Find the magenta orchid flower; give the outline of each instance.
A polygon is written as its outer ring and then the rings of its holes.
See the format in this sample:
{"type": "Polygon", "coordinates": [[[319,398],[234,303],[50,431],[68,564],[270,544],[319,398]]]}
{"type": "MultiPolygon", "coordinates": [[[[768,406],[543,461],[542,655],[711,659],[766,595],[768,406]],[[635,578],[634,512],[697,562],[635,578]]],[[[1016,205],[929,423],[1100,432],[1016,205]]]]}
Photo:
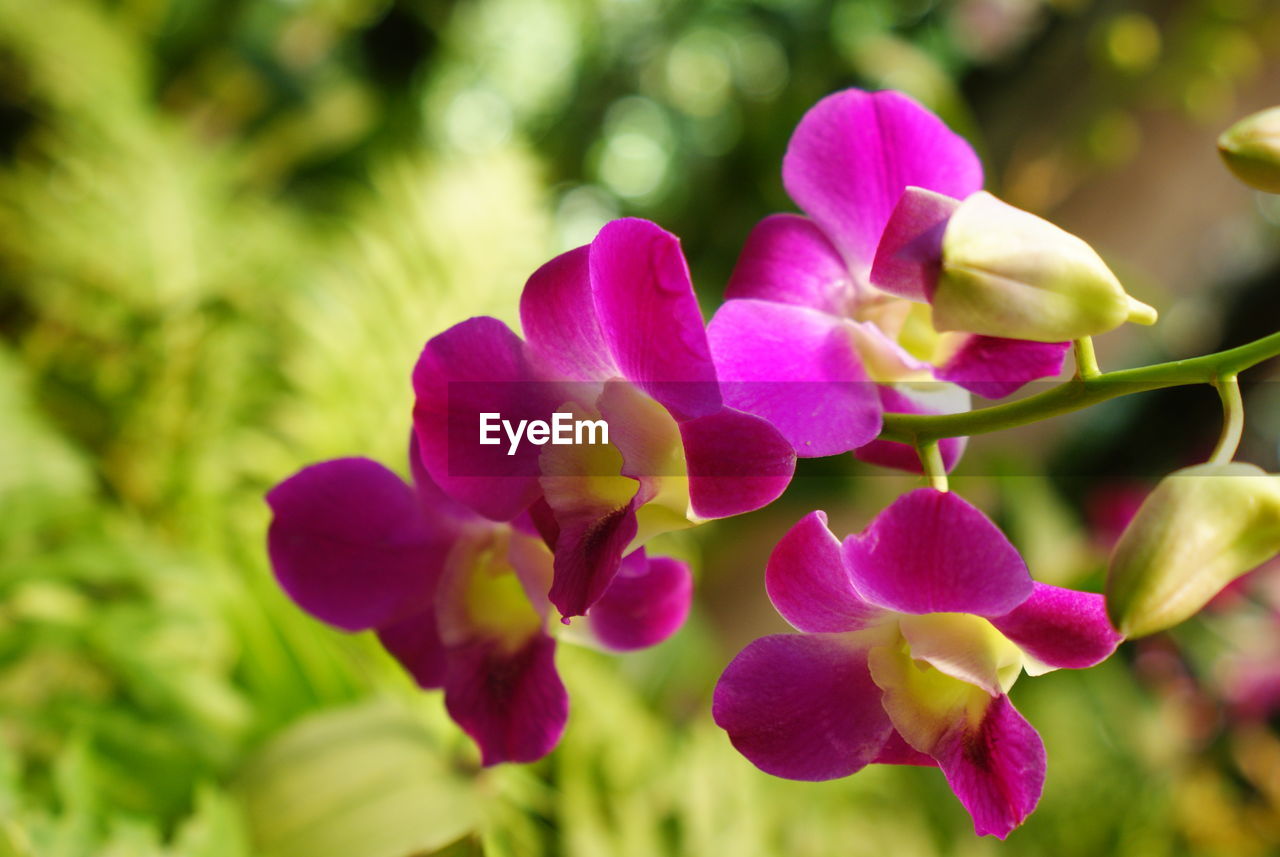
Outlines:
{"type": "Polygon", "coordinates": [[[491,520],[510,520],[528,511],[555,550],[550,600],[566,618],[586,613],[609,589],[624,556],[660,533],[760,508],[779,496],[791,479],[796,459],[788,441],[763,418],[726,406],[679,240],[650,222],[625,218],[607,224],[590,244],[556,257],[533,274],[522,293],[520,311],[525,341],[495,318],[473,318],[429,340],[414,371],[416,432],[425,468],[448,495],[491,520]],[[608,445],[485,446],[477,443],[480,414],[497,412],[510,419],[547,420],[554,411],[606,422],[610,432],[608,445]]]}
{"type": "Polygon", "coordinates": [[[763,771],[784,778],[817,781],[849,776],[870,763],[937,765],[973,818],[977,834],[1005,837],[1036,807],[1045,777],[1046,755],[1038,734],[1012,706],[1006,694],[1023,669],[1033,676],[1058,667],[1081,668],[1099,663],[1112,653],[1121,638],[1108,623],[1102,597],[1034,582],[1015,548],[980,511],[955,495],[924,487],[897,499],[862,532],[841,543],[828,531],[825,514],[817,510],[800,521],[778,544],[768,562],[766,580],[771,601],[798,633],[768,636],[751,643],[728,665],[714,692],[713,715],[738,750],[763,771]]]}
{"type": "MultiPolygon", "coordinates": [[[[904,94],[850,89],[824,98],[803,116],[790,141],[783,164],[783,185],[806,215],[774,214],[761,221],[750,234],[727,289],[727,301],[714,316],[708,331],[716,366],[728,384],[727,404],[772,420],[802,457],[820,457],[855,450],[860,459],[918,471],[915,454],[903,445],[876,440],[883,412],[942,413],[968,409],[966,390],[994,399],[1008,395],[1029,381],[1059,373],[1068,345],[939,332],[931,326],[928,299],[939,268],[942,233],[953,207],[983,186],[982,167],[972,148],[937,117],[904,94]]],[[[949,470],[963,450],[963,438],[942,441],[943,460],[949,470]]]]}
{"type": "MultiPolygon", "coordinates": [[[[480,747],[483,765],[533,761],[551,752],[564,730],[569,700],[554,663],[556,641],[548,632],[550,607],[547,596],[552,574],[552,555],[526,515],[509,524],[490,521],[445,496],[417,464],[413,453],[413,487],[379,463],[363,458],[340,459],[309,466],[272,489],[267,498],[274,514],[268,535],[269,556],[282,588],[302,609],[329,625],[350,632],[374,630],[383,645],[424,689],[443,688],[447,712],[480,747]]],[[[671,635],[684,621],[691,597],[691,576],[683,562],[631,552],[587,618],[598,642],[617,651],[651,646],[671,635]]]]}

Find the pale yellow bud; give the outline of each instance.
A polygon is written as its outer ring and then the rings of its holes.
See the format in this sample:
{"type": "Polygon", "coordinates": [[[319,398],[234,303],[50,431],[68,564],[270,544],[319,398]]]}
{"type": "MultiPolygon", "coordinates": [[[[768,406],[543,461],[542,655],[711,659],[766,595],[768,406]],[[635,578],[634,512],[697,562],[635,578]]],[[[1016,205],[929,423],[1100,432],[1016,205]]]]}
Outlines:
{"type": "Polygon", "coordinates": [[[1280,107],[1273,107],[1251,115],[1234,124],[1218,138],[1219,151],[1228,167],[1240,180],[1256,189],[1271,193],[1280,193],[1280,107]]]}
{"type": "Polygon", "coordinates": [[[978,192],[965,199],[950,218],[943,239],[941,276],[932,300],[934,325],[940,330],[956,330],[993,336],[1049,342],[1072,340],[1107,332],[1128,321],[1146,324],[1154,323],[1157,311],[1129,296],[1106,264],[1086,242],[1041,218],[1000,201],[988,193],[978,192]]]}
{"type": "Polygon", "coordinates": [[[1130,638],[1165,630],[1195,614],[1226,585],[1280,552],[1280,478],[1247,463],[1202,464],[1178,470],[1163,479],[1145,501],[1113,550],[1105,592],[1108,612],[1114,626],[1130,638]]]}

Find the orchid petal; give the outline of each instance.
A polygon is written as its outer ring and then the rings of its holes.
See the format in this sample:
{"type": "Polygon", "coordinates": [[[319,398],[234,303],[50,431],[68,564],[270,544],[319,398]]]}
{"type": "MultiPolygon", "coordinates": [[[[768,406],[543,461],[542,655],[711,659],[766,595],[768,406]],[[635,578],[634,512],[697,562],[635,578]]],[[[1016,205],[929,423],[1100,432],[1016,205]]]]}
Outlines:
{"type": "Polygon", "coordinates": [[[327,623],[351,632],[378,627],[430,600],[453,531],[445,522],[426,517],[415,493],[400,477],[376,462],[362,458],[346,458],[309,466],[275,487],[266,497],[274,516],[268,532],[268,549],[275,574],[285,592],[308,613],[327,623]]]}
{"type": "Polygon", "coordinates": [[[933,379],[934,365],[911,354],[883,330],[878,323],[870,321],[848,323],[862,364],[872,380],[882,383],[905,382],[927,382],[933,379]]]}
{"type": "Polygon", "coordinates": [[[568,696],[554,665],[555,641],[544,633],[538,633],[514,650],[497,641],[479,638],[450,650],[444,687],[446,708],[449,714],[479,745],[485,767],[505,762],[531,762],[543,757],[553,749],[563,732],[568,713],[568,696]]]}
{"type": "Polygon", "coordinates": [[[761,220],[750,233],[726,289],[726,299],[757,299],[807,307],[841,317],[846,316],[854,301],[855,291],[848,269],[840,253],[812,220],[796,214],[773,214],[761,220]]]}
{"type": "Polygon", "coordinates": [[[751,643],[728,665],[715,688],[712,717],[727,732],[735,748],[764,772],[795,780],[819,781],[848,776],[875,760],[891,731],[890,721],[880,703],[880,694],[867,669],[865,643],[855,634],[800,634],[767,636],[751,643]]]}
{"type": "Polygon", "coordinates": [[[400,619],[377,630],[379,640],[385,648],[415,680],[421,688],[430,689],[442,687],[445,679],[448,653],[440,637],[435,617],[434,605],[428,605],[427,609],[400,619]]]}
{"type": "Polygon", "coordinates": [[[725,407],[717,413],[680,423],[688,472],[690,505],[695,514],[703,518],[727,517],[759,509],[777,499],[787,487],[794,472],[796,457],[789,443],[773,426],[758,417],[725,407]]]}
{"type": "Polygon", "coordinates": [[[907,187],[895,206],[879,241],[870,273],[870,282],[879,289],[913,301],[930,302],[941,270],[942,240],[947,221],[960,203],[957,199],[917,187],[907,187]]]}
{"type": "Polygon", "coordinates": [[[851,323],[825,313],[801,307],[758,300],[731,300],[721,307],[708,327],[708,336],[727,405],[763,418],[780,431],[800,457],[822,457],[847,452],[872,440],[881,429],[880,399],[861,365],[852,337],[851,323]]]}
{"type": "Polygon", "coordinates": [[[480,414],[490,412],[515,423],[523,419],[548,421],[562,398],[554,387],[538,380],[523,343],[502,321],[479,316],[460,323],[428,341],[412,374],[416,397],[414,423],[422,462],[432,479],[452,497],[493,520],[510,520],[526,508],[538,495],[538,446],[524,443],[511,456],[506,438],[494,445],[479,444],[480,414]]]}
{"type": "Polygon", "coordinates": [[[915,766],[936,767],[938,763],[933,757],[919,751],[910,746],[895,729],[891,733],[886,743],[874,760],[875,764],[911,765],[915,766]]]}
{"type": "Polygon", "coordinates": [[[1020,716],[1003,693],[993,698],[984,690],[927,666],[923,668],[901,649],[879,645],[869,651],[868,664],[876,685],[883,691],[882,701],[895,729],[912,749],[932,756],[945,773],[950,787],[972,816],[978,835],[993,834],[1002,839],[1028,816],[1038,802],[1044,780],[1046,760],[1043,744],[1035,730],[1020,716]]]}
{"type": "MultiPolygon", "coordinates": [[[[934,414],[963,412],[969,409],[968,394],[958,387],[932,382],[917,385],[909,384],[881,385],[877,386],[884,413],[934,414]]],[[[865,462],[921,474],[922,468],[917,451],[912,446],[894,441],[875,440],[853,451],[854,457],[865,462]]],[[[950,472],[959,461],[967,444],[966,437],[950,437],[939,440],[939,447],[945,472],[950,472]]]]}
{"type": "Polygon", "coordinates": [[[1047,343],[973,335],[966,337],[960,348],[933,374],[941,380],[952,382],[986,398],[997,399],[1009,395],[1030,381],[1059,374],[1070,346],[1069,342],[1047,343]]]}
{"type": "Polygon", "coordinates": [[[766,586],[770,599],[780,614],[797,630],[809,632],[842,632],[866,627],[885,613],[881,609],[867,603],[858,596],[844,561],[840,543],[828,528],[826,513],[815,510],[803,518],[778,542],[769,559],[766,570],[766,586]]]}
{"type": "Polygon", "coordinates": [[[687,564],[667,557],[647,558],[643,549],[638,549],[622,560],[619,570],[602,596],[590,608],[588,615],[592,630],[601,643],[614,650],[627,651],[656,645],[671,636],[682,626],[689,611],[693,587],[692,576],[687,564]]]}
{"type": "Polygon", "coordinates": [[[608,587],[628,546],[637,534],[636,508],[644,499],[637,496],[642,483],[621,473],[623,462],[621,454],[615,446],[597,446],[547,445],[541,458],[543,475],[540,481],[546,501],[553,512],[558,529],[554,552],[554,575],[548,598],[565,618],[584,614],[608,587]]]}
{"type": "Polygon", "coordinates": [[[874,259],[876,247],[894,208],[906,186],[916,186],[963,200],[982,186],[982,166],[966,141],[951,131],[940,119],[909,97],[896,92],[867,92],[851,89],[825,97],[806,113],[792,136],[783,163],[783,181],[789,194],[818,224],[841,251],[852,270],[865,274],[874,259]]]}
{"type": "Polygon", "coordinates": [[[1002,840],[1034,810],[1043,789],[1046,767],[1046,751],[1038,733],[1013,706],[1006,695],[992,700],[979,726],[950,733],[932,752],[953,791],[972,816],[976,835],[994,835],[1002,840]]]}
{"type": "Polygon", "coordinates": [[[520,300],[521,324],[529,345],[543,363],[567,379],[582,381],[602,380],[619,374],[602,333],[593,298],[589,264],[590,248],[585,246],[561,254],[539,268],[527,281],[520,300]]]}
{"type": "Polygon", "coordinates": [[[667,407],[678,420],[711,414],[722,406],[703,322],[686,263],[677,238],[649,221],[627,218],[606,223],[590,246],[590,277],[601,332],[621,373],[667,407]]]}
{"type": "Polygon", "coordinates": [[[981,688],[994,697],[1008,691],[1020,673],[1025,661],[1022,651],[984,618],[964,613],[937,613],[928,615],[912,615],[900,617],[899,626],[913,659],[923,662],[952,677],[981,688]]]}
{"type": "Polygon", "coordinates": [[[1004,635],[1041,663],[1053,668],[1086,668],[1101,662],[1111,655],[1123,638],[1109,623],[1103,595],[1076,591],[1035,582],[1030,597],[1008,614],[992,618],[991,623],[1004,635]]]}
{"type": "Polygon", "coordinates": [[[981,511],[954,494],[923,487],[902,496],[880,513],[861,534],[850,536],[842,545],[854,587],[866,601],[898,612],[914,614],[941,612],[973,613],[982,616],[1000,616],[1010,612],[1032,594],[1032,581],[1022,558],[1005,536],[981,511]]]}

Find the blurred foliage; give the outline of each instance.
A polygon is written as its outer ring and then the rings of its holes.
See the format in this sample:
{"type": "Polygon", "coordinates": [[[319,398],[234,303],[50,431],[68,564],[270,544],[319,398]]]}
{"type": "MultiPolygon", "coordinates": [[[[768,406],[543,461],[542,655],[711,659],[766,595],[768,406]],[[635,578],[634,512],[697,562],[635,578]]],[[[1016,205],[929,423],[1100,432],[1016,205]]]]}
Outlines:
{"type": "MultiPolygon", "coordinates": [[[[794,121],[820,95],[851,83],[907,89],[982,142],[993,179],[1024,205],[1047,207],[1097,171],[1119,168],[1145,145],[1137,111],[1158,108],[1210,123],[1226,117],[1235,88],[1248,85],[1280,39],[1280,13],[1249,0],[1140,3],[1022,0],[715,0],[421,0],[0,0],[0,684],[0,854],[4,857],[242,857],[450,855],[939,855],[1264,855],[1278,846],[1280,790],[1250,758],[1277,758],[1275,733],[1218,715],[1213,679],[1219,654],[1241,635],[1211,622],[1089,672],[1028,681],[1015,696],[1050,745],[1051,771],[1042,809],[1005,845],[978,840],[936,770],[875,769],[829,785],[782,782],[756,772],[709,721],[709,688],[736,645],[775,626],[760,590],[760,556],[791,521],[820,502],[854,528],[906,478],[852,482],[844,463],[814,470],[779,507],[683,540],[676,548],[705,555],[704,598],[688,629],[657,650],[616,659],[564,644],[560,660],[575,706],[563,747],[541,764],[484,771],[434,695],[419,694],[369,639],[343,637],[302,616],[277,590],[264,560],[265,489],[306,462],[355,453],[401,464],[408,426],[409,370],[424,339],[469,314],[515,315],[514,297],[529,270],[619,213],[655,217],[684,238],[705,299],[713,304],[751,223],[786,203],[777,169],[794,121]]],[[[1001,517],[1042,580],[1096,583],[1101,553],[1050,481],[1012,475],[964,487],[1001,517]]],[[[1041,465],[1040,452],[1010,449],[987,472],[1025,473],[1041,465]]]]}

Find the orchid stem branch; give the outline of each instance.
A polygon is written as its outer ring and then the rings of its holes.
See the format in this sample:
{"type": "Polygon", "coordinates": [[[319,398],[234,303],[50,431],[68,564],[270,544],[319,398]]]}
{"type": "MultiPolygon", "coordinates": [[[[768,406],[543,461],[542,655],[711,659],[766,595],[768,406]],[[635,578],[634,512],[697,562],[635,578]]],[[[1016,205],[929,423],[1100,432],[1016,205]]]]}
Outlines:
{"type": "Polygon", "coordinates": [[[1214,381],[1214,385],[1220,396],[1223,408],[1223,425],[1220,437],[1210,459],[1212,464],[1225,464],[1230,462],[1236,453],[1243,433],[1244,419],[1243,403],[1236,374],[1225,374],[1214,381]]]}
{"type": "Polygon", "coordinates": [[[941,492],[948,492],[948,479],[938,440],[934,440],[918,445],[916,448],[921,464],[923,472],[932,488],[941,492]]]}
{"type": "Polygon", "coordinates": [[[1101,373],[1091,337],[1087,336],[1074,341],[1073,345],[1076,368],[1076,377],[1085,380],[1099,377],[1101,373]]]}
{"type": "Polygon", "coordinates": [[[1239,347],[1194,358],[1099,374],[1091,378],[1073,378],[1049,390],[1012,402],[960,413],[936,415],[885,413],[880,439],[910,444],[918,448],[942,438],[982,434],[1036,422],[1058,415],[1076,411],[1120,396],[1177,386],[1197,384],[1216,384],[1220,378],[1231,376],[1280,354],[1280,331],[1239,347]]]}

